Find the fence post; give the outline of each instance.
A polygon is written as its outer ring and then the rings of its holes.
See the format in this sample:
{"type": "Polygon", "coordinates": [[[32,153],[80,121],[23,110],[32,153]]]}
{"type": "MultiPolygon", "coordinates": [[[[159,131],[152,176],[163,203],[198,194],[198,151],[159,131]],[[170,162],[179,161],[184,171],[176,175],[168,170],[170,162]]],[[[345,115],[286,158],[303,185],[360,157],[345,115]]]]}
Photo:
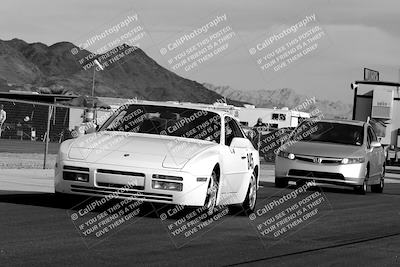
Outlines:
{"type": "Polygon", "coordinates": [[[47,156],[48,152],[49,138],[50,131],[51,119],[53,108],[53,106],[49,106],[48,111],[48,113],[47,127],[46,134],[45,149],[44,156],[43,169],[47,168],[46,167],[47,156]]]}

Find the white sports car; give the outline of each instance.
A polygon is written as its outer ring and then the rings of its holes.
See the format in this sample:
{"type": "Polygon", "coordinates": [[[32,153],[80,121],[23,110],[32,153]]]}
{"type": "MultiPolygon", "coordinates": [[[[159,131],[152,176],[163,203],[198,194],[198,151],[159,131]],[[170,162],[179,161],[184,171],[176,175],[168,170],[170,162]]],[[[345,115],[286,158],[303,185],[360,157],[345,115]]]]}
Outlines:
{"type": "Polygon", "coordinates": [[[240,204],[248,212],[252,212],[255,207],[259,178],[259,154],[244,134],[236,119],[224,112],[210,109],[187,108],[172,104],[159,105],[147,104],[129,104],[121,107],[95,132],[78,138],[65,141],[61,145],[55,168],[55,195],[73,194],[105,197],[111,195],[118,198],[129,198],[140,201],[202,207],[212,212],[216,205],[225,205],[240,204]]]}

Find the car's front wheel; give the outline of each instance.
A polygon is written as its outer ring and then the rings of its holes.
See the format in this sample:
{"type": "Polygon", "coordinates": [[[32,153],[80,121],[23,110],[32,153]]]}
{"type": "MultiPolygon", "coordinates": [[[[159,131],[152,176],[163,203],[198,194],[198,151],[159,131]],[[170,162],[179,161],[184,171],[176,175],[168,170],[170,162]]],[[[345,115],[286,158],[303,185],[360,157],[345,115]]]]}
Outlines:
{"type": "Polygon", "coordinates": [[[362,185],[358,186],[355,187],[355,191],[359,194],[364,195],[366,194],[368,188],[367,183],[369,176],[369,166],[367,166],[365,170],[365,173],[363,183],[362,185]]]}
{"type": "Polygon", "coordinates": [[[207,193],[205,201],[204,208],[206,211],[208,215],[212,215],[216,207],[218,188],[218,174],[216,169],[214,169],[211,175],[210,180],[208,186],[207,193]]]}
{"type": "Polygon", "coordinates": [[[242,207],[245,213],[249,214],[254,212],[256,204],[257,196],[257,181],[256,174],[254,171],[251,176],[249,186],[247,192],[246,197],[243,203],[242,202],[242,207]]]}
{"type": "Polygon", "coordinates": [[[357,186],[355,189],[357,193],[361,195],[365,195],[367,191],[367,185],[365,179],[363,183],[361,186],[357,186]]]}
{"type": "Polygon", "coordinates": [[[382,193],[384,188],[384,182],[385,170],[385,166],[383,163],[382,167],[380,177],[381,175],[380,179],[380,183],[375,185],[372,185],[371,187],[371,191],[375,193],[382,193]]]}

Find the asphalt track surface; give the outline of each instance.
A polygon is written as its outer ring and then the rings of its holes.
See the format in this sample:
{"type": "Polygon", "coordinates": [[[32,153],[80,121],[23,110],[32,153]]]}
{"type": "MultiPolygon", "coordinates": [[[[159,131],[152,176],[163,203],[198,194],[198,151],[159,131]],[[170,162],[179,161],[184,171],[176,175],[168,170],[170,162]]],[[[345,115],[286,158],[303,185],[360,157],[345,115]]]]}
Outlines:
{"type": "MultiPolygon", "coordinates": [[[[163,221],[159,218],[160,212],[151,212],[159,206],[146,205],[135,219],[126,223],[103,238],[93,239],[82,237],[71,219],[71,212],[76,212],[78,208],[69,209],[83,200],[75,199],[71,202],[57,203],[52,193],[12,191],[0,191],[0,266],[175,266],[323,266],[400,266],[400,183],[389,183],[382,194],[369,192],[365,195],[357,195],[350,189],[345,188],[311,187],[305,194],[322,194],[329,206],[320,207],[318,217],[292,229],[290,234],[275,238],[261,236],[248,217],[229,214],[222,220],[203,231],[195,238],[182,242],[183,239],[175,239],[168,230],[167,225],[176,221],[171,218],[163,221]]],[[[257,209],[296,190],[293,186],[286,189],[278,189],[270,182],[263,182],[258,194],[257,209]]],[[[101,210],[94,214],[101,214],[101,210]]]]}
{"type": "MultiPolygon", "coordinates": [[[[7,186],[15,179],[12,191],[0,190],[0,266],[119,266],[123,265],[154,266],[299,266],[400,266],[400,172],[394,170],[390,175],[390,182],[386,184],[383,195],[369,192],[365,196],[354,194],[352,189],[325,187],[308,189],[307,194],[321,192],[329,205],[320,208],[319,216],[292,229],[289,234],[276,238],[262,236],[249,218],[230,213],[223,220],[202,230],[199,236],[185,240],[175,238],[168,229],[168,224],[176,219],[161,220],[159,206],[143,205],[141,214],[105,236],[95,240],[83,237],[70,218],[71,213],[79,208],[70,209],[85,200],[80,198],[59,204],[52,193],[32,192],[28,188],[40,191],[40,184],[50,192],[48,176],[32,181],[38,185],[19,183],[18,177],[7,177],[7,186]]],[[[292,186],[286,189],[276,189],[271,181],[270,168],[266,165],[262,166],[269,171],[258,193],[257,209],[292,192],[297,188],[292,186]]],[[[0,140],[0,152],[33,153],[43,153],[43,142],[35,142],[12,140],[0,140]]],[[[56,153],[59,144],[50,144],[50,153],[56,153]]]]}

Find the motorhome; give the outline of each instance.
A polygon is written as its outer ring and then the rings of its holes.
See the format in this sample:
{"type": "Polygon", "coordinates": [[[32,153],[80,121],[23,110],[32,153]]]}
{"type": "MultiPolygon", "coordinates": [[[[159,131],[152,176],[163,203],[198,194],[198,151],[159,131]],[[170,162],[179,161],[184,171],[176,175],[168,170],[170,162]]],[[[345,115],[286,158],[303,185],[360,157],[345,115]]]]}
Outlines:
{"type": "Polygon", "coordinates": [[[242,125],[249,126],[251,127],[257,123],[258,118],[261,118],[268,128],[272,128],[276,129],[281,128],[290,128],[297,127],[300,122],[305,119],[310,118],[310,114],[305,112],[298,111],[292,110],[286,107],[280,109],[276,108],[257,108],[253,106],[247,105],[246,106],[238,110],[238,118],[242,125]]]}

